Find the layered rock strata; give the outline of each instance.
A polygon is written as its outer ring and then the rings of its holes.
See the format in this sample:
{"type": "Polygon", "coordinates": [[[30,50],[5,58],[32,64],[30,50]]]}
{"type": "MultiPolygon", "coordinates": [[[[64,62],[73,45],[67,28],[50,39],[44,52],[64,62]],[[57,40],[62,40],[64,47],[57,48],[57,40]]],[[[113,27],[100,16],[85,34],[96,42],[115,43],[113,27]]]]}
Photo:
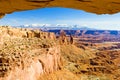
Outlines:
{"type": "Polygon", "coordinates": [[[51,73],[55,71],[60,70],[61,66],[61,62],[60,47],[55,41],[55,35],[52,33],[50,33],[39,31],[27,29],[22,29],[7,27],[0,27],[1,35],[2,35],[0,40],[2,44],[3,45],[0,45],[0,80],[36,80],[41,76],[39,75],[47,74],[51,73]],[[30,31],[31,33],[30,35],[29,33],[30,31]],[[28,32],[28,35],[27,33],[28,32]],[[31,35],[33,36],[30,36],[31,35]]]}

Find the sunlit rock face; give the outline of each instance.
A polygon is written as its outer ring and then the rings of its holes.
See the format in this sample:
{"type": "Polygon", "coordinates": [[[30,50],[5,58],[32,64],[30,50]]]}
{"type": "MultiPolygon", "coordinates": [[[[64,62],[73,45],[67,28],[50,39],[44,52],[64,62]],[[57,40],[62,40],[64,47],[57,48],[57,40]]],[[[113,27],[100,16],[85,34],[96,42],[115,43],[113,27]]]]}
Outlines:
{"type": "Polygon", "coordinates": [[[28,28],[29,29],[23,28],[13,28],[9,26],[2,26],[4,27],[0,26],[0,42],[4,41],[3,40],[3,37],[13,37],[26,38],[33,38],[37,37],[35,38],[47,39],[48,38],[54,40],[56,39],[55,34],[53,33],[44,32],[38,29],[39,30],[35,30],[28,28]]]}
{"type": "MultiPolygon", "coordinates": [[[[9,70],[6,74],[9,76],[2,77],[0,80],[2,79],[5,80],[37,80],[40,76],[40,75],[44,74],[48,74],[54,72],[52,71],[57,71],[60,67],[60,52],[59,47],[53,47],[48,49],[50,50],[39,54],[42,54],[40,55],[35,57],[25,56],[24,57],[25,57],[30,61],[26,62],[24,61],[25,59],[23,58],[23,62],[19,64],[21,65],[17,66],[17,65],[12,66],[14,69],[9,70]]],[[[36,51],[34,50],[32,50],[31,53],[27,53],[30,54],[36,53],[36,51]]],[[[39,52],[38,50],[37,52],[39,52]]],[[[15,63],[14,61],[13,63],[15,63]]],[[[17,63],[19,63],[18,61],[17,63]]]]}
{"type": "Polygon", "coordinates": [[[0,80],[36,80],[41,76],[39,75],[52,73],[55,71],[60,70],[61,66],[61,62],[60,47],[55,41],[55,34],[53,33],[49,33],[38,30],[34,30],[21,28],[14,28],[7,26],[2,26],[4,27],[0,27],[0,80]]]}
{"type": "Polygon", "coordinates": [[[68,0],[70,1],[64,0],[13,0],[15,1],[11,0],[0,0],[0,12],[1,18],[6,14],[7,14],[18,11],[28,10],[40,8],[49,7],[59,7],[72,8],[82,10],[93,13],[100,14],[112,14],[116,13],[120,11],[120,1],[118,0],[68,0]]]}

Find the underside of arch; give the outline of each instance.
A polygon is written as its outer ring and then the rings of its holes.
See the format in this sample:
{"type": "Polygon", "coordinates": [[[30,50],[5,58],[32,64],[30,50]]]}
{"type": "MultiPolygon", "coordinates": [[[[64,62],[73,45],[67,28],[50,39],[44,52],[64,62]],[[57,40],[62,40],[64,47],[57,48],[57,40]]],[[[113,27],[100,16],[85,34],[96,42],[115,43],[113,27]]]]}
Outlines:
{"type": "Polygon", "coordinates": [[[39,8],[52,7],[60,7],[71,8],[75,9],[84,10],[84,11],[98,14],[113,14],[119,12],[120,12],[120,0],[0,0],[0,17],[1,19],[4,15],[5,17],[5,14],[8,14],[18,11],[30,10],[39,8]]]}

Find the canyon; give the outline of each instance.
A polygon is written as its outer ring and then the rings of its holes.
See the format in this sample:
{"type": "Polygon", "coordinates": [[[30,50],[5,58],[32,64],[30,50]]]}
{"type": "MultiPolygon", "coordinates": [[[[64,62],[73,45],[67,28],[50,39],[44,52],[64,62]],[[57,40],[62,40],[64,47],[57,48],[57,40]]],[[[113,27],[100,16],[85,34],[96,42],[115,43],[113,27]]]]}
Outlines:
{"type": "MultiPolygon", "coordinates": [[[[61,35],[56,36],[54,32],[45,32],[39,29],[23,28],[15,28],[8,26],[0,26],[0,80],[120,80],[120,42],[119,31],[99,31],[88,31],[84,30],[80,31],[73,31],[73,32],[72,36],[71,37],[68,30],[68,34],[66,34],[67,32],[61,35]]],[[[10,14],[14,12],[37,9],[41,8],[54,7],[58,7],[71,8],[93,13],[98,14],[114,14],[120,12],[120,1],[118,0],[71,0],[67,1],[65,0],[0,0],[0,18],[3,18],[5,15],[10,14]]],[[[60,29],[59,31],[56,32],[60,32],[60,29]]]]}
{"type": "Polygon", "coordinates": [[[0,59],[0,77],[5,77],[0,79],[1,80],[37,80],[39,76],[43,74],[47,74],[51,72],[56,71],[60,68],[61,60],[59,47],[60,46],[55,43],[55,35],[52,33],[43,32],[38,30],[24,29],[20,29],[8,27],[0,27],[1,32],[1,36],[2,35],[0,39],[1,39],[0,59]]]}
{"type": "MultiPolygon", "coordinates": [[[[73,43],[68,39],[71,38],[61,31],[63,33],[57,37],[56,36],[53,32],[44,32],[39,29],[21,28],[15,28],[7,26],[1,26],[0,29],[0,57],[0,80],[119,80],[120,78],[120,62],[119,64],[120,56],[120,49],[119,47],[120,43],[118,42],[113,42],[97,43],[84,41],[80,41],[81,36],[75,37],[77,36],[72,36],[73,40],[73,43]]],[[[89,40],[90,39],[86,37],[86,39],[88,39],[89,40]]]]}

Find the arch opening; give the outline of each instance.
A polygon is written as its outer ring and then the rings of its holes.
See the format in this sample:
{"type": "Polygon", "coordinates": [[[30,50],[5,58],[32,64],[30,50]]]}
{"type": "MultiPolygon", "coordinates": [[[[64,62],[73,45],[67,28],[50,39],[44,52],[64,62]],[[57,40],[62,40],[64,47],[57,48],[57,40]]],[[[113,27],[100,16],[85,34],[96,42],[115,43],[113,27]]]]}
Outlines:
{"type": "Polygon", "coordinates": [[[1,19],[0,23],[1,27],[3,25],[10,25],[16,27],[35,27],[33,28],[42,27],[61,27],[59,28],[64,27],[68,27],[68,29],[70,28],[81,27],[93,29],[110,30],[120,30],[119,19],[120,13],[115,14],[111,15],[107,14],[98,15],[96,14],[90,13],[80,10],[73,9],[67,8],[56,7],[52,8],[46,8],[31,10],[19,12],[17,12],[10,14],[6,15],[5,17],[1,19]]]}
{"type": "Polygon", "coordinates": [[[49,7],[59,7],[72,8],[82,10],[89,12],[95,13],[98,14],[112,14],[116,13],[120,11],[120,4],[119,6],[120,1],[118,0],[113,1],[115,0],[71,0],[67,1],[63,0],[18,0],[14,1],[8,0],[7,1],[1,0],[0,7],[1,10],[0,11],[1,17],[6,14],[7,14],[18,11],[28,10],[40,8],[49,7]],[[19,2],[19,6],[18,4],[19,2]]]}
{"type": "MultiPolygon", "coordinates": [[[[107,1],[101,0],[102,1],[96,0],[71,0],[67,1],[63,0],[17,0],[21,6],[17,6],[16,2],[5,3],[10,0],[5,1],[1,0],[2,3],[7,4],[4,8],[0,4],[1,10],[1,15],[8,14],[3,18],[0,21],[0,57],[5,58],[5,60],[0,61],[0,74],[4,75],[9,71],[13,71],[10,78],[8,73],[8,80],[13,79],[30,80],[34,80],[40,77],[40,80],[45,80],[55,78],[54,80],[60,79],[73,80],[77,80],[82,79],[86,80],[88,79],[95,80],[93,79],[116,80],[120,80],[120,76],[118,76],[120,72],[120,61],[119,63],[120,57],[120,25],[119,21],[120,13],[112,15],[107,15],[119,12],[119,1],[115,1],[111,0],[107,1]],[[28,77],[27,73],[34,76],[28,77]],[[42,7],[55,7],[53,8],[44,8],[42,7]],[[14,71],[14,69],[18,69],[23,68],[19,70],[14,71]],[[13,27],[5,26],[5,25],[10,25],[13,27]],[[41,59],[43,64],[39,63],[41,59]],[[34,11],[30,9],[38,9],[34,11]],[[22,11],[24,10],[29,10],[31,11],[22,11]],[[42,8],[41,10],[36,8],[42,8]],[[69,9],[73,7],[75,9],[69,9]],[[22,12],[16,12],[20,10],[22,12]],[[86,13],[90,11],[92,13],[86,13]],[[91,14],[95,12],[97,14],[91,14]],[[23,76],[20,74],[24,73],[23,76]],[[33,68],[31,65],[32,62],[33,68]],[[14,75],[18,75],[17,77],[14,75]],[[60,8],[65,7],[67,8],[60,8]],[[104,15],[97,15],[102,14],[104,15]],[[44,67],[46,68],[41,68],[44,67]]],[[[0,78],[1,80],[1,75],[0,78]]]]}

